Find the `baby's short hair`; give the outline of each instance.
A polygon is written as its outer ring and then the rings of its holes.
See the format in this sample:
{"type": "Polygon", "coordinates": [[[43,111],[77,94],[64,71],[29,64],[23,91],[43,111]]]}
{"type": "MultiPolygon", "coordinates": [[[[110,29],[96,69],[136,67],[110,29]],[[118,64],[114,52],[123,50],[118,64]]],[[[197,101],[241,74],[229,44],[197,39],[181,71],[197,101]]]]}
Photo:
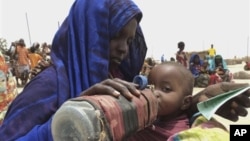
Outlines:
{"type": "Polygon", "coordinates": [[[165,62],[161,64],[158,65],[163,65],[172,66],[178,68],[175,70],[178,70],[182,76],[180,76],[184,79],[182,81],[184,82],[182,86],[183,87],[185,88],[183,89],[185,94],[188,95],[192,95],[193,91],[194,83],[194,78],[192,74],[189,69],[188,69],[184,66],[181,64],[177,62],[169,61],[170,62],[165,62]]]}

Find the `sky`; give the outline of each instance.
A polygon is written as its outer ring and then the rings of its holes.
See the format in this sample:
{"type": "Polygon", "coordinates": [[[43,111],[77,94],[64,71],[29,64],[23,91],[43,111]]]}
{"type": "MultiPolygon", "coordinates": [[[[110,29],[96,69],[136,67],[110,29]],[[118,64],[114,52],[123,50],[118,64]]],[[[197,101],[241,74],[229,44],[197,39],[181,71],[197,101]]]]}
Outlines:
{"type": "MultiPolygon", "coordinates": [[[[143,30],[148,48],[147,57],[153,57],[158,61],[163,54],[167,60],[174,56],[178,49],[176,44],[180,41],[185,42],[185,52],[208,50],[212,43],[218,54],[222,54],[225,58],[242,57],[250,55],[249,43],[250,5],[249,0],[134,0],[143,13],[143,17],[140,24],[143,30]]],[[[58,28],[68,14],[70,8],[74,0],[0,0],[0,37],[7,39],[8,43],[23,38],[28,46],[35,42],[45,42],[50,43],[52,40],[58,28]]]]}

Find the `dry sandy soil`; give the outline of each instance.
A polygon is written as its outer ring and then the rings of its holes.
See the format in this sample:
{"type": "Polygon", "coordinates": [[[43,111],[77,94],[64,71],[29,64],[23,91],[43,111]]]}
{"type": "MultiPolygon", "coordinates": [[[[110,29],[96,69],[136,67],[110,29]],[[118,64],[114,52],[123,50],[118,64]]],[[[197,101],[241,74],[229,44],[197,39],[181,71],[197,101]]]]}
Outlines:
{"type": "MultiPolygon", "coordinates": [[[[220,117],[216,115],[214,117],[218,120],[223,124],[225,125],[228,130],[230,126],[230,125],[235,124],[249,124],[250,126],[250,108],[248,108],[248,115],[245,117],[240,117],[238,121],[237,122],[233,122],[226,119],[220,117]]],[[[241,64],[233,65],[229,65],[228,67],[232,73],[242,71],[244,71],[243,67],[245,63],[241,64]]],[[[250,79],[235,79],[233,80],[237,83],[249,83],[250,85],[250,79]]],[[[203,89],[201,88],[196,88],[195,86],[194,90],[194,94],[200,91],[201,90],[203,89]]],[[[250,71],[245,71],[248,73],[250,73],[250,71]]]]}

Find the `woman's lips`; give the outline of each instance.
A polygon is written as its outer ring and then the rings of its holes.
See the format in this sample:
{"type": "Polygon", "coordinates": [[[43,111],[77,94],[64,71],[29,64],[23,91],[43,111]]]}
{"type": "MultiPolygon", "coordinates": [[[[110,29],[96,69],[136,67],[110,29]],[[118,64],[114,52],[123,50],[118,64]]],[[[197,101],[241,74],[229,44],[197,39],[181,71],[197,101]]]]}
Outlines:
{"type": "Polygon", "coordinates": [[[121,65],[121,59],[117,58],[113,58],[110,60],[114,63],[119,65],[120,63],[121,65]]]}

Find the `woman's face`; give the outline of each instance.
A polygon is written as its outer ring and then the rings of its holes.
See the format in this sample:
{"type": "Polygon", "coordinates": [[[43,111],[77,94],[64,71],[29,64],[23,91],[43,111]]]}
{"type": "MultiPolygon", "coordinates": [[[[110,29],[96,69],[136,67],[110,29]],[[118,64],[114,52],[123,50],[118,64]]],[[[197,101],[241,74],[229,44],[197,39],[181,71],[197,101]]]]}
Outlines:
{"type": "Polygon", "coordinates": [[[218,65],[221,63],[222,63],[222,58],[218,57],[215,57],[215,64],[218,65]]]}
{"type": "Polygon", "coordinates": [[[195,64],[199,64],[200,63],[200,59],[198,55],[197,54],[194,58],[194,62],[195,64]]]}
{"type": "Polygon", "coordinates": [[[128,53],[129,49],[129,46],[132,42],[135,36],[135,34],[137,26],[137,20],[134,18],[128,22],[115,36],[115,37],[112,38],[110,42],[110,56],[109,60],[110,64],[110,68],[120,65],[121,61],[125,58],[128,53]]]}

